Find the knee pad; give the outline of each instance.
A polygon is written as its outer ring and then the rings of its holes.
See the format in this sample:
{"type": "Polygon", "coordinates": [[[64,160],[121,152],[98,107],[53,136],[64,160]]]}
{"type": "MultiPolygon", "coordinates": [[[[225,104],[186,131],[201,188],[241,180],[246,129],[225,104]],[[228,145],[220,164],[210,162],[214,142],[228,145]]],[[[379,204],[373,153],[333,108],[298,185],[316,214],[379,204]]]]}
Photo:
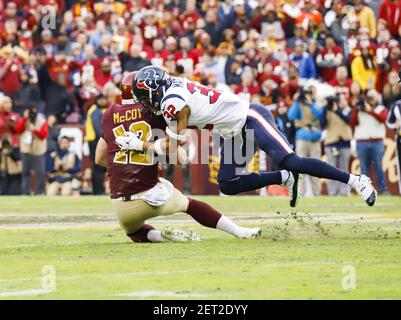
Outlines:
{"type": "Polygon", "coordinates": [[[239,179],[237,178],[238,179],[230,180],[219,181],[219,187],[221,192],[226,195],[235,195],[241,192],[238,189],[239,183],[239,179]]]}

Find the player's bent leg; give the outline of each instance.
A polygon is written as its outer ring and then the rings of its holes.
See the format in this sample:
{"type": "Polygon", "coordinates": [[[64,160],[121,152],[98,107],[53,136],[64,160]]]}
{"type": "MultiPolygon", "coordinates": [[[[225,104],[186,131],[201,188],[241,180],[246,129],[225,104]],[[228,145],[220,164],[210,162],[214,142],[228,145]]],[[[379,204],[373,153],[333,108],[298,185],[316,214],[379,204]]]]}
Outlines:
{"type": "MultiPolygon", "coordinates": [[[[179,242],[198,241],[199,237],[192,232],[183,231],[170,228],[167,228],[162,230],[158,230],[149,225],[143,223],[148,219],[153,218],[161,215],[162,207],[164,206],[158,207],[152,206],[142,200],[127,201],[125,202],[118,200],[112,200],[113,207],[121,227],[126,233],[129,238],[135,242],[179,242]]],[[[171,213],[176,213],[176,211],[171,213]]]]}
{"type": "MultiPolygon", "coordinates": [[[[274,123],[274,119],[270,111],[264,107],[256,104],[251,104],[248,114],[246,125],[248,130],[253,130],[257,146],[264,151],[278,164],[288,155],[294,153],[287,140],[278,129],[274,123]]],[[[295,207],[298,201],[300,193],[299,190],[300,183],[299,182],[301,178],[298,171],[292,171],[286,168],[283,168],[288,170],[286,177],[282,177],[281,184],[285,185],[288,191],[291,206],[295,207]]],[[[284,174],[282,170],[281,172],[282,176],[284,174]]]]}
{"type": "Polygon", "coordinates": [[[259,147],[271,156],[273,160],[282,168],[295,173],[308,174],[315,177],[330,179],[346,183],[355,189],[356,191],[370,207],[374,204],[377,196],[377,192],[372,185],[369,178],[365,176],[356,176],[340,170],[318,159],[302,157],[298,157],[292,150],[286,140],[279,131],[271,119],[271,114],[267,109],[257,105],[251,105],[247,120],[247,124],[248,128],[253,129],[259,147]]]}

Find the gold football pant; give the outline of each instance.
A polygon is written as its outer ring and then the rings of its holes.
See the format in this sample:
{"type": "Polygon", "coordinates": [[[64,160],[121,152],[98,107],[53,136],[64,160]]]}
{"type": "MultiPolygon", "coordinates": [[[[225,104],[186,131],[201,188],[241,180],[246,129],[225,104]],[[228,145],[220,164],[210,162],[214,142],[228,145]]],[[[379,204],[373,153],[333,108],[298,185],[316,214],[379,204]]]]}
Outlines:
{"type": "Polygon", "coordinates": [[[143,200],[123,201],[115,199],[112,199],[113,210],[116,214],[121,228],[129,235],[133,233],[143,226],[146,220],[160,216],[164,216],[187,211],[189,201],[187,197],[183,195],[180,191],[174,188],[174,192],[170,199],[165,205],[156,207],[157,206],[152,206],[143,200]]]}

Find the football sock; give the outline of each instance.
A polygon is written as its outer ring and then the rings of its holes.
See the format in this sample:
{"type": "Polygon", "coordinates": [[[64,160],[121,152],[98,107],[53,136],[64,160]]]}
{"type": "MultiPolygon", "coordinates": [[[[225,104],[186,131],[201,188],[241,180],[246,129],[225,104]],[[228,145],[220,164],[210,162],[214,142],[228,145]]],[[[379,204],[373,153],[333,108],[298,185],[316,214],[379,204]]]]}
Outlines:
{"type": "Polygon", "coordinates": [[[282,180],[281,184],[283,184],[288,180],[290,176],[290,172],[286,170],[282,170],[280,171],[281,175],[281,182],[282,180]]]}
{"type": "Polygon", "coordinates": [[[352,187],[353,187],[356,182],[358,181],[359,177],[359,176],[352,174],[351,173],[348,181],[347,184],[352,187]]]}
{"type": "Polygon", "coordinates": [[[268,185],[279,185],[286,180],[282,180],[282,175],[281,171],[276,171],[274,172],[252,173],[244,175],[237,176],[235,179],[219,181],[219,185],[221,192],[227,195],[234,195],[243,192],[250,191],[262,188],[268,185]]]}
{"type": "Polygon", "coordinates": [[[208,204],[188,197],[189,201],[188,207],[186,213],[190,215],[199,223],[204,226],[211,228],[215,228],[218,222],[222,215],[218,211],[208,204]]]}
{"type": "Polygon", "coordinates": [[[231,220],[225,216],[223,215],[222,215],[217,224],[216,228],[220,230],[224,231],[237,237],[242,238],[244,234],[246,234],[249,230],[249,229],[241,227],[236,224],[231,220]]]}
{"type": "MultiPolygon", "coordinates": [[[[153,242],[153,240],[149,239],[148,234],[152,231],[156,231],[151,225],[145,224],[143,226],[133,233],[127,235],[132,241],[137,242],[153,242]]],[[[154,242],[158,242],[160,241],[156,241],[154,242]]]]}
{"type": "Polygon", "coordinates": [[[161,235],[161,231],[159,230],[150,230],[147,234],[147,239],[151,242],[165,242],[169,240],[164,239],[161,235]]]}
{"type": "Polygon", "coordinates": [[[282,159],[284,160],[280,163],[280,167],[281,167],[287,170],[310,175],[316,177],[329,179],[339,181],[344,183],[348,183],[350,179],[350,174],[346,172],[340,170],[332,166],[325,162],[318,159],[305,157],[300,157],[293,153],[282,159]]]}

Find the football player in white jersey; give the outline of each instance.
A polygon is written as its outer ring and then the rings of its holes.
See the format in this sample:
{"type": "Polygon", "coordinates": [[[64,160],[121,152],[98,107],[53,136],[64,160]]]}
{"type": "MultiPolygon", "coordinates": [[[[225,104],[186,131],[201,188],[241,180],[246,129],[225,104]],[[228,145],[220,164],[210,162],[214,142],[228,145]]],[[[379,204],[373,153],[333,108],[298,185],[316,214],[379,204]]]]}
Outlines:
{"type": "MultiPolygon", "coordinates": [[[[162,115],[168,124],[166,131],[169,139],[175,140],[180,144],[185,142],[186,137],[183,133],[188,127],[205,128],[212,129],[218,132],[223,139],[221,147],[221,160],[218,178],[219,186],[222,193],[232,195],[247,191],[254,190],[273,184],[284,184],[289,192],[291,206],[295,206],[298,198],[298,186],[299,174],[308,174],[312,176],[340,181],[353,187],[356,191],[369,206],[373,206],[377,197],[377,193],[368,177],[363,175],[354,175],[340,170],[318,159],[297,156],[291,148],[285,138],[276,127],[272,114],[263,106],[256,104],[252,104],[231,93],[221,92],[184,78],[171,77],[163,69],[153,66],[147,66],[138,71],[132,85],[133,95],[147,108],[151,109],[155,114],[162,115]],[[241,174],[250,158],[238,160],[237,154],[243,154],[248,144],[253,144],[268,154],[283,170],[272,172],[251,173],[241,174]]],[[[134,149],[138,147],[134,137],[127,137],[133,140],[131,144],[134,149]]]]}

